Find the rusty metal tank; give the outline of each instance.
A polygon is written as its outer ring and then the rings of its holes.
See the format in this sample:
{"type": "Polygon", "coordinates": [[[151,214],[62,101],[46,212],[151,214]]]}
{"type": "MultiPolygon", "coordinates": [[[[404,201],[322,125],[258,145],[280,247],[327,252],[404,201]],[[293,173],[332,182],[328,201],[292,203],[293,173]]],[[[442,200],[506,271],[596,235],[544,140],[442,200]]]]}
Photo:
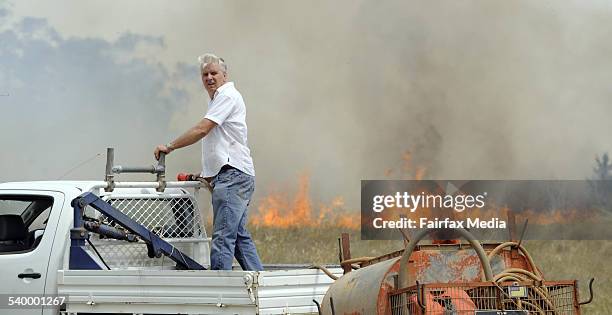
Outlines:
{"type": "MultiPolygon", "coordinates": [[[[322,302],[321,309],[321,314],[352,314],[391,314],[388,295],[391,291],[420,283],[456,283],[477,282],[492,278],[493,273],[500,272],[510,266],[529,269],[528,263],[523,256],[511,251],[502,251],[491,260],[487,259],[485,249],[470,235],[461,235],[468,240],[469,244],[433,245],[416,245],[429,231],[424,231],[408,244],[405,250],[390,254],[379,258],[380,261],[347,273],[338,279],[331,285],[322,302]]],[[[488,252],[500,244],[489,244],[484,246],[488,252]]]]}
{"type": "Polygon", "coordinates": [[[322,314],[385,314],[387,306],[386,302],[388,293],[395,288],[394,282],[396,281],[399,267],[399,257],[381,262],[347,273],[334,282],[327,292],[322,302],[321,308],[322,314]],[[334,312],[332,312],[332,302],[333,304],[334,312]]]}

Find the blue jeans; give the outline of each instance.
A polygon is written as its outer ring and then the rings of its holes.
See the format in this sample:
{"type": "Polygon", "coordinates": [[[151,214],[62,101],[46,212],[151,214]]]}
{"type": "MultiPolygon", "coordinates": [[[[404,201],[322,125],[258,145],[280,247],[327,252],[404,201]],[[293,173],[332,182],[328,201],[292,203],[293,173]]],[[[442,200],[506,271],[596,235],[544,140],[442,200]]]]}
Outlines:
{"type": "Polygon", "coordinates": [[[232,270],[233,257],[236,258],[243,270],[261,271],[263,268],[250,233],[246,230],[248,206],[254,190],[254,177],[233,168],[227,168],[220,171],[211,182],[213,189],[212,195],[213,215],[213,230],[211,252],[211,270],[232,270]]]}

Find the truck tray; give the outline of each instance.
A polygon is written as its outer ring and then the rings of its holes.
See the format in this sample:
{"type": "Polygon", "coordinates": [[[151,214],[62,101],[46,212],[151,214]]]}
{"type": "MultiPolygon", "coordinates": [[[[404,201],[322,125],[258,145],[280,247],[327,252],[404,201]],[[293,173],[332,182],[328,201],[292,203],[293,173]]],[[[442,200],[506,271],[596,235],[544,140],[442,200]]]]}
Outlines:
{"type": "MultiPolygon", "coordinates": [[[[198,314],[276,314],[317,313],[317,308],[312,299],[320,302],[333,280],[321,271],[316,269],[293,269],[256,272],[248,271],[178,270],[134,270],[58,270],[58,294],[66,296],[66,313],[86,312],[91,313],[111,313],[115,312],[130,313],[165,314],[169,313],[198,314]]],[[[333,267],[329,269],[334,275],[342,276],[342,268],[333,267]]]]}

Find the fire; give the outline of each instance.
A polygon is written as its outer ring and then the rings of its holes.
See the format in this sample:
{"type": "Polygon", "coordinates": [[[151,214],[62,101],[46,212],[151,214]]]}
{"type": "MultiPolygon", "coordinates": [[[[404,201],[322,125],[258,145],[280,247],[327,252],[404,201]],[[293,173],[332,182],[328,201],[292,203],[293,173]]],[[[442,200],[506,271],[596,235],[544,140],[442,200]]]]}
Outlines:
{"type": "MultiPolygon", "coordinates": [[[[425,176],[427,172],[427,168],[422,165],[415,165],[413,161],[413,152],[407,150],[402,153],[401,157],[402,161],[402,165],[400,169],[397,173],[400,178],[397,179],[414,180],[422,180],[425,176]]],[[[388,178],[390,177],[394,177],[397,171],[393,168],[387,168],[384,172],[384,176],[388,178]]]]}
{"type": "Polygon", "coordinates": [[[320,204],[315,212],[313,202],[310,197],[309,190],[309,176],[305,174],[299,177],[298,190],[292,199],[287,192],[281,192],[272,193],[265,197],[259,202],[256,213],[251,217],[251,223],[257,226],[283,228],[306,227],[333,226],[351,229],[359,229],[360,225],[360,216],[356,211],[348,212],[344,206],[344,201],[342,197],[336,197],[328,204],[320,204]]]}
{"type": "Polygon", "coordinates": [[[426,172],[426,168],[424,167],[418,167],[415,169],[415,173],[414,178],[416,180],[422,180],[424,177],[426,172]]]}
{"type": "MultiPolygon", "coordinates": [[[[345,206],[343,197],[339,196],[334,198],[331,202],[315,205],[310,196],[309,185],[309,177],[306,173],[298,178],[298,190],[292,198],[288,192],[273,192],[262,198],[259,202],[256,211],[251,215],[250,222],[256,226],[264,227],[289,228],[331,226],[356,230],[360,228],[361,220],[359,210],[348,210],[345,206]]],[[[426,168],[422,166],[414,166],[413,157],[411,151],[406,151],[401,155],[402,165],[397,172],[402,179],[410,179],[421,180],[426,174],[426,168]]],[[[390,168],[384,171],[385,177],[390,177],[396,173],[396,169],[390,168]]]]}

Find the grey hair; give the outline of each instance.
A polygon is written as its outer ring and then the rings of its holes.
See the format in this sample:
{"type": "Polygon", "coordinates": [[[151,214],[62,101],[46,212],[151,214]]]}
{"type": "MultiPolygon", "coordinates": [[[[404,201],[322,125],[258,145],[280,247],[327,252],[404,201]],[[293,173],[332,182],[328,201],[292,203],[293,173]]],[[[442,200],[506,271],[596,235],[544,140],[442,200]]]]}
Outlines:
{"type": "Polygon", "coordinates": [[[203,70],[206,65],[211,64],[219,64],[225,73],[226,71],[227,73],[227,66],[223,58],[221,58],[211,53],[206,53],[198,57],[198,60],[200,64],[200,70],[203,70]]]}

